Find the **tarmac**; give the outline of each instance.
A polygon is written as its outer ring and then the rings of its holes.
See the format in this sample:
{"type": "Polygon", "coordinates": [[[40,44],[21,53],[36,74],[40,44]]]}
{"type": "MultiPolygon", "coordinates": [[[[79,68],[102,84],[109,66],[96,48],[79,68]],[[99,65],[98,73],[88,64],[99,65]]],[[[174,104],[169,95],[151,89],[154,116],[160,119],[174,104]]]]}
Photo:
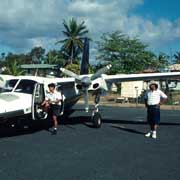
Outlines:
{"type": "Polygon", "coordinates": [[[180,174],[179,170],[180,164],[180,111],[170,110],[161,110],[161,124],[158,133],[158,137],[156,140],[144,137],[144,133],[149,129],[146,123],[146,112],[145,108],[127,107],[118,107],[102,106],[100,109],[103,119],[103,123],[101,129],[96,129],[92,128],[88,115],[82,109],[82,104],[75,107],[76,111],[68,119],[61,121],[58,130],[58,134],[53,136],[50,132],[46,130],[38,123],[33,131],[26,129],[17,131],[13,128],[5,127],[0,126],[0,180],[157,180],[161,179],[166,180],[176,180],[180,179],[180,174]]]}

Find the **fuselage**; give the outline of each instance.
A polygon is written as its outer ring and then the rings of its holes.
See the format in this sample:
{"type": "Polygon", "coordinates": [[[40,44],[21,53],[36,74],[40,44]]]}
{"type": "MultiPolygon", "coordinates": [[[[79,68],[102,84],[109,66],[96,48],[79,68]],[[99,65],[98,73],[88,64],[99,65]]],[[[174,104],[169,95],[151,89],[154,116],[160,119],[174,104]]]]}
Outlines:
{"type": "Polygon", "coordinates": [[[32,112],[32,101],[33,97],[34,87],[36,83],[43,84],[44,93],[45,95],[48,91],[48,84],[52,82],[56,84],[57,90],[56,88],[57,92],[60,89],[63,93],[65,97],[64,105],[65,111],[67,111],[71,109],[74,104],[78,101],[81,96],[81,93],[79,93],[75,86],[75,82],[73,78],[49,78],[30,76],[18,76],[7,80],[0,95],[0,118],[2,119],[6,118],[10,118],[31,114],[32,112]]]}

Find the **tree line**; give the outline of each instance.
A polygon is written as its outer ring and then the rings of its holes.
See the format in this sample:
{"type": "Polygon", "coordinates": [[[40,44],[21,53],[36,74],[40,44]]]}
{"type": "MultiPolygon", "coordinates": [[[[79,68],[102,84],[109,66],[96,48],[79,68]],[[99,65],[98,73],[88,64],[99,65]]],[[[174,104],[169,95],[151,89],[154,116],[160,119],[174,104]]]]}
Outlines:
{"type": "MultiPolygon", "coordinates": [[[[180,64],[180,52],[176,52],[173,56],[173,63],[172,61],[172,57],[164,53],[156,54],[149,49],[147,44],[143,43],[141,40],[136,37],[132,38],[120,31],[115,31],[102,34],[99,41],[95,41],[97,51],[97,55],[96,59],[99,62],[95,65],[90,65],[91,72],[95,71],[103,66],[108,63],[112,64],[110,74],[121,73],[137,73],[141,72],[146,69],[150,69],[154,71],[159,71],[166,68],[169,64],[174,63],[180,64]]],[[[64,39],[61,39],[54,43],[61,46],[59,50],[54,49],[47,52],[43,47],[35,47],[31,49],[29,53],[22,53],[18,54],[12,53],[4,54],[6,53],[1,53],[0,62],[1,73],[8,74],[19,75],[24,73],[19,67],[19,65],[24,64],[58,64],[69,69],[75,71],[73,72],[78,73],[81,56],[83,48],[83,42],[85,37],[87,37],[92,41],[94,41],[87,36],[89,36],[89,31],[84,21],[78,21],[74,18],[67,20],[63,20],[63,26],[64,28],[62,32],[64,39]]]]}

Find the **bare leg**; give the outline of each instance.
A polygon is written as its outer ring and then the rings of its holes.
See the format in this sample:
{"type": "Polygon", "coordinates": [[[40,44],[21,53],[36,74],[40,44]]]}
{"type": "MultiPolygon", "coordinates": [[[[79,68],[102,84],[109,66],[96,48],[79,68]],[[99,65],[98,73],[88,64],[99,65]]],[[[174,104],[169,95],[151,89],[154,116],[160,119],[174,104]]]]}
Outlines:
{"type": "Polygon", "coordinates": [[[152,131],[156,131],[158,127],[158,125],[151,125],[151,129],[152,131]]]}
{"type": "Polygon", "coordinates": [[[57,116],[55,115],[53,115],[53,128],[52,135],[56,135],[57,133],[57,129],[58,123],[57,116]]]}
{"type": "Polygon", "coordinates": [[[158,125],[154,125],[154,131],[156,131],[158,127],[158,125]]]}
{"type": "Polygon", "coordinates": [[[48,113],[50,106],[48,102],[46,102],[43,106],[42,108],[43,110],[44,111],[48,113]]]}
{"type": "Polygon", "coordinates": [[[57,130],[58,124],[57,116],[53,115],[54,128],[56,128],[57,130]]]}

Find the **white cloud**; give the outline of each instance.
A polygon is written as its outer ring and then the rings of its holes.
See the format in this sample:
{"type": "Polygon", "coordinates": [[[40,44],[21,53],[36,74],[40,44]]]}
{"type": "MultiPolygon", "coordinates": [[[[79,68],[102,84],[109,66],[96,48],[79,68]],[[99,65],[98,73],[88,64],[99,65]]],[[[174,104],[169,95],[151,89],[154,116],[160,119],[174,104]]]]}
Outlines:
{"type": "Polygon", "coordinates": [[[101,12],[107,7],[105,6],[104,5],[94,1],[90,1],[86,0],[83,1],[79,0],[78,0],[73,3],[69,5],[68,10],[72,12],[86,14],[92,13],[96,13],[97,11],[101,11],[101,12]]]}
{"type": "Polygon", "coordinates": [[[139,28],[139,32],[138,34],[140,38],[144,41],[148,43],[150,43],[151,46],[155,46],[158,47],[163,44],[178,38],[180,38],[180,34],[178,33],[180,30],[180,22],[178,26],[177,23],[178,22],[172,22],[165,19],[161,19],[156,23],[154,23],[151,21],[140,18],[137,19],[139,19],[137,24],[135,26],[139,28]]]}
{"type": "Polygon", "coordinates": [[[148,43],[152,46],[156,47],[160,46],[166,42],[180,38],[180,19],[173,22],[165,19],[160,19],[155,23],[143,17],[128,14],[134,8],[143,4],[143,0],[67,0],[16,0],[5,0],[7,1],[0,0],[0,46],[6,46],[19,51],[30,49],[32,46],[41,45],[48,48],[53,47],[55,42],[61,36],[62,24],[62,20],[71,17],[75,17],[82,20],[85,20],[89,30],[91,38],[97,40],[103,32],[106,32],[116,30],[121,30],[131,36],[139,36],[144,42],[148,43]]]}

